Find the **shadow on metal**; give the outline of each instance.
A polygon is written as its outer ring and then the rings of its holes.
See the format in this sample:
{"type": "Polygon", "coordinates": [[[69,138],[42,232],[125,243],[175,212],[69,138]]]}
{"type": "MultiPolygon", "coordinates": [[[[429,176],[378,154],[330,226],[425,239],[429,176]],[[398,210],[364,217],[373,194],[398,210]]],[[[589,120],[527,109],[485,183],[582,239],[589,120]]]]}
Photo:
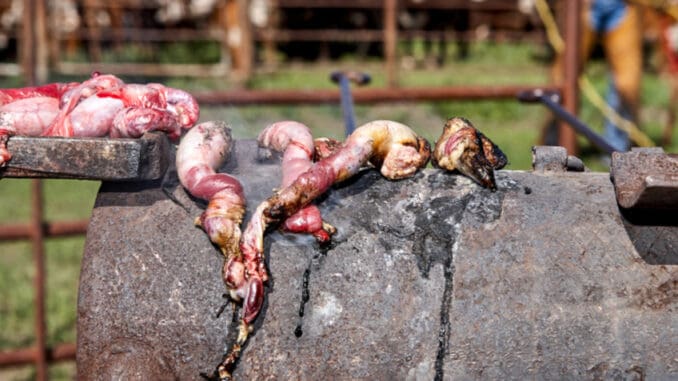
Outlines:
{"type": "Polygon", "coordinates": [[[678,228],[678,214],[658,214],[656,210],[633,210],[620,208],[620,212],[624,226],[631,241],[639,254],[647,264],[656,265],[678,265],[678,228]]]}

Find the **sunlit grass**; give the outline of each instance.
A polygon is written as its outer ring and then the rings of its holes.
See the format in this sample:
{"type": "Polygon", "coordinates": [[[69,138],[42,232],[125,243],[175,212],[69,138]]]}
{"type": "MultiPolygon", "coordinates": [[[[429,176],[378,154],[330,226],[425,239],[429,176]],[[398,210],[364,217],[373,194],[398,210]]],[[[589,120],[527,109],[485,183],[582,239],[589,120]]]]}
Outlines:
{"type": "MultiPolygon", "coordinates": [[[[99,182],[74,180],[52,179],[43,181],[43,187],[45,215],[46,220],[76,220],[85,219],[89,217],[96,193],[99,187],[99,182]]],[[[28,222],[31,212],[31,179],[1,179],[0,185],[0,223],[28,222]]]]}
{"type": "MultiPolygon", "coordinates": [[[[33,346],[35,342],[34,288],[35,268],[32,253],[32,245],[27,241],[0,241],[0,328],[0,351],[33,346]]],[[[75,341],[76,305],[80,263],[84,245],[84,237],[46,239],[45,244],[46,268],[46,281],[47,341],[50,346],[75,341]]],[[[91,181],[57,180],[43,180],[44,214],[47,221],[69,221],[89,218],[99,184],[91,181]]],[[[0,224],[29,222],[31,213],[31,180],[19,179],[1,179],[0,184],[0,224]]],[[[30,367],[22,367],[17,369],[0,372],[0,380],[30,380],[35,378],[34,370],[30,367]]],[[[67,380],[73,378],[74,368],[73,364],[59,364],[50,367],[50,375],[52,380],[67,380]]]]}

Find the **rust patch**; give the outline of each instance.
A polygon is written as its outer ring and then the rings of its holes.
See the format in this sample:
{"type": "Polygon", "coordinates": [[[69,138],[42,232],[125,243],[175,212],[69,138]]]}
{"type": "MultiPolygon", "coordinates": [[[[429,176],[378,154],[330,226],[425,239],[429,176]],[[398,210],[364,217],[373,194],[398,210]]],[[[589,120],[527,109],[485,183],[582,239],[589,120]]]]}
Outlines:
{"type": "Polygon", "coordinates": [[[637,289],[631,291],[630,296],[631,300],[629,304],[633,307],[642,308],[648,308],[654,310],[663,310],[678,302],[678,277],[674,277],[657,286],[637,289]]]}

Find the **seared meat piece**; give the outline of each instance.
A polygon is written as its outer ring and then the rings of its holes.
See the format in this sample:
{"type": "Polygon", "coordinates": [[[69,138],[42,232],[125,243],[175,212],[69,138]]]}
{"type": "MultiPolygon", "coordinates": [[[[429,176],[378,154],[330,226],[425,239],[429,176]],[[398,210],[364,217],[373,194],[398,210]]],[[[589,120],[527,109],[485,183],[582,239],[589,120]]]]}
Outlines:
{"type": "Polygon", "coordinates": [[[434,148],[432,161],[435,166],[451,171],[456,170],[491,190],[497,190],[494,171],[503,168],[507,163],[507,157],[495,144],[472,125],[466,118],[455,117],[448,120],[445,125],[441,136],[437,141],[434,148]]]}
{"type": "Polygon", "coordinates": [[[230,128],[224,122],[205,122],[195,126],[184,135],[177,149],[176,158],[176,166],[179,179],[181,183],[188,192],[194,196],[209,202],[207,208],[196,220],[196,225],[201,226],[205,231],[212,242],[219,247],[226,258],[235,257],[240,257],[239,243],[241,235],[240,225],[245,211],[245,199],[240,182],[235,178],[225,173],[217,173],[216,170],[223,164],[230,154],[231,140],[230,128]]]}
{"type": "MultiPolygon", "coordinates": [[[[270,125],[259,134],[258,139],[259,146],[283,153],[282,166],[282,188],[289,186],[299,175],[307,170],[312,166],[314,154],[314,141],[308,127],[300,123],[292,121],[282,121],[270,125]]],[[[306,233],[311,234],[321,243],[327,242],[336,229],[323,221],[318,208],[314,205],[309,205],[287,218],[283,224],[285,230],[296,233],[306,233]]]]}

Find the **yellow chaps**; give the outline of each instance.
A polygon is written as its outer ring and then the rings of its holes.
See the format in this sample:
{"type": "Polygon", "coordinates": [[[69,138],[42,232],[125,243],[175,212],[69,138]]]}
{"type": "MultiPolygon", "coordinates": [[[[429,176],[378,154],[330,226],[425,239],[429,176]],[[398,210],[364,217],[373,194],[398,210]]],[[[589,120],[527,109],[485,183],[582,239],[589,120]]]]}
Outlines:
{"type": "MultiPolygon", "coordinates": [[[[639,103],[642,68],[642,33],[641,12],[637,6],[627,5],[627,10],[623,19],[615,29],[599,34],[592,29],[588,20],[590,16],[588,8],[584,10],[582,20],[582,39],[580,47],[580,66],[582,70],[590,54],[595,42],[600,39],[613,80],[623,102],[632,113],[633,119],[637,121],[637,114],[639,103]]],[[[553,66],[552,78],[556,84],[562,83],[562,64],[563,58],[560,54],[553,66]]]]}

